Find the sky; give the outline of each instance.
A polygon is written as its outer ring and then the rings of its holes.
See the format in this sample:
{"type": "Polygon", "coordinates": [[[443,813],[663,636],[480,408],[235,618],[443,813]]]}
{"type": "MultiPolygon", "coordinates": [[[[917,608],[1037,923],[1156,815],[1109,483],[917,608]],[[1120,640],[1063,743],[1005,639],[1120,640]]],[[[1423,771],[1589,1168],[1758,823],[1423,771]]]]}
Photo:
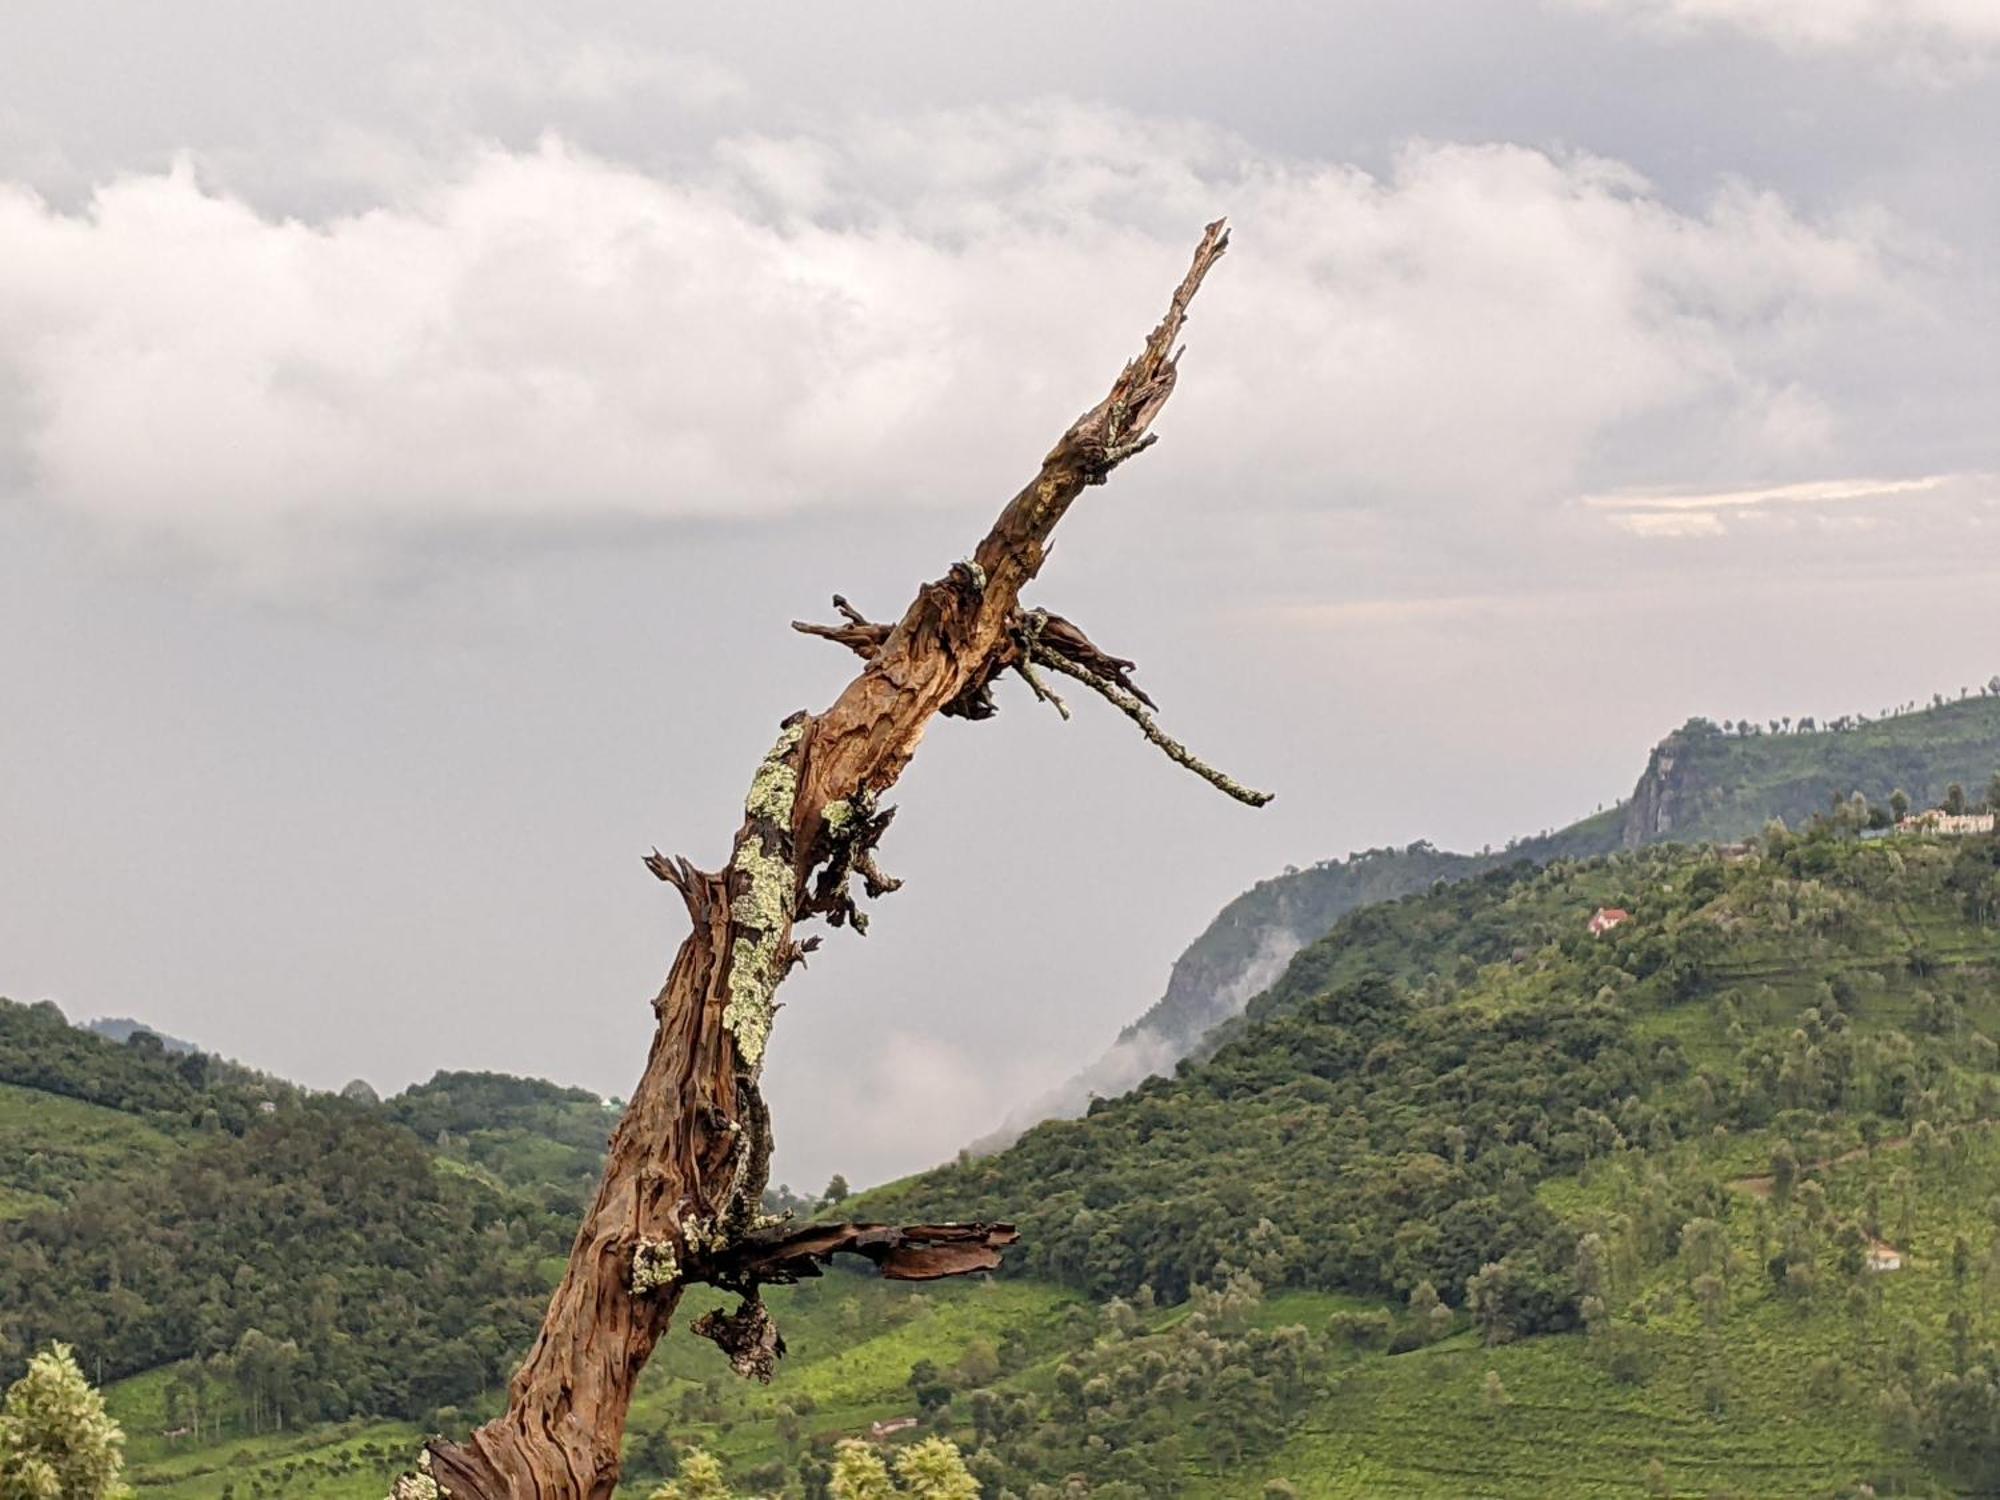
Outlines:
{"type": "Polygon", "coordinates": [[[652,846],[718,866],[779,718],[832,701],[851,659],[787,630],[838,592],[883,618],[969,550],[1054,439],[1138,347],[1209,218],[1230,216],[1234,246],[1199,298],[1159,444],[1077,505],[1032,596],[1139,664],[1169,730],[1277,801],[1257,812],[1215,796],[1092,700],[1067,725],[1008,686],[997,720],[937,723],[903,784],[882,864],[905,880],[862,941],[840,931],[787,986],[766,1072],[784,1181],[875,1181],[937,1162],[1097,1054],[1162,991],[1171,961],[1230,896],[1283,867],[1419,838],[1469,848],[1560,825],[1628,793],[1651,744],[1685,718],[1865,713],[2000,672],[2000,270],[2000,0],[1395,0],[709,6],[384,3],[22,3],[0,9],[0,994],[146,1022],[309,1085],[398,1088],[442,1068],[504,1068],[624,1096],[642,1066],[655,993],[685,917],[639,862],[652,846]]]}

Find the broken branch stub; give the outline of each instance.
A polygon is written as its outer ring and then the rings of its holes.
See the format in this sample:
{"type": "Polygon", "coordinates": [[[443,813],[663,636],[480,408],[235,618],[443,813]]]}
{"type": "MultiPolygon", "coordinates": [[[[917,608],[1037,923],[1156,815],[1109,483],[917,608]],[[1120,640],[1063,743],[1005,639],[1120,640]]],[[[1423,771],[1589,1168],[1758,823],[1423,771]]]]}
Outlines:
{"type": "Polygon", "coordinates": [[[861,927],[852,879],[871,897],[895,889],[872,855],[891,813],[880,807],[935,715],[980,719],[995,711],[990,686],[1009,667],[1045,663],[1145,707],[1122,659],[1107,657],[1056,616],[1039,618],[1039,647],[1026,649],[1020,590],[1040,572],[1053,529],[1076,498],[1152,442],[1151,426],[1178,379],[1176,343],[1193,296],[1228,244],[1222,221],[1209,225],[1163,319],[1102,399],[1066,430],[968,559],[925,586],[894,624],[875,624],[836,597],[842,625],[797,627],[849,647],[863,668],[823,713],[791,715],[754,774],[727,867],[714,873],[654,852],[645,864],[682,895],[692,926],[653,1005],[658,1023],[643,1073],[609,1144],[605,1170],[534,1344],[509,1387],[506,1411],[459,1444],[435,1439],[408,1485],[431,1484],[458,1500],[609,1500],[619,1476],[619,1449],[633,1387],[689,1284],[709,1283],[740,1294],[735,1312],[712,1311],[697,1323],[746,1375],[765,1378],[784,1348],[757,1288],[814,1274],[832,1254],[862,1255],[892,1279],[924,1279],[993,1270],[1016,1235],[1011,1225],[768,1225],[758,1213],[771,1153],[771,1125],[758,1086],[780,983],[811,945],[792,930],[810,917],[861,927]]]}

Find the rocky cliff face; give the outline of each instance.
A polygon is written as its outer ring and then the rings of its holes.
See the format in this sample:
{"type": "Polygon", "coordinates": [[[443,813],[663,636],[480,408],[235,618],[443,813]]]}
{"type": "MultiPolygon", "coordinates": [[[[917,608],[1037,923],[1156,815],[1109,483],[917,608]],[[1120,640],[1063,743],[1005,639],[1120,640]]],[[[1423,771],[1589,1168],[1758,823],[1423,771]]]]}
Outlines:
{"type": "Polygon", "coordinates": [[[1672,837],[1687,789],[1687,746],[1683,731],[1675,731],[1652,750],[1646,768],[1626,805],[1621,834],[1621,845],[1628,850],[1672,837]]]}

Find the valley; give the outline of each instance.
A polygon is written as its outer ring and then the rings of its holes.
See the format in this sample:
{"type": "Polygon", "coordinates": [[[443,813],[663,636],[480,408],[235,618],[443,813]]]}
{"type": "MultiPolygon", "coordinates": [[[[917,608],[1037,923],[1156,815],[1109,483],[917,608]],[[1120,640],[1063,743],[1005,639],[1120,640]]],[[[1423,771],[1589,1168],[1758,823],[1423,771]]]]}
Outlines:
{"type": "MultiPolygon", "coordinates": [[[[676,1331],[643,1379],[626,1440],[626,1491],[649,1495],[695,1445],[723,1460],[734,1494],[824,1496],[836,1439],[950,1436],[990,1498],[1753,1495],[1972,1494],[2000,1468],[2000,838],[1896,830],[1880,790],[1784,822],[1729,812],[1726,845],[1653,840],[1601,852],[1500,856],[1345,911],[1168,1075],[1028,1131],[1011,1148],[870,1189],[839,1206],[855,1219],[1012,1219],[1023,1236],[999,1278],[908,1288],[841,1271],[768,1295],[791,1350],[768,1388],[738,1382],[707,1344],[676,1331]],[[1614,907],[1630,919],[1593,933],[1593,914],[1614,907]]],[[[139,1496],[378,1500],[420,1432],[461,1430],[489,1412],[561,1264],[613,1111],[590,1092],[492,1074],[448,1073],[394,1098],[318,1095],[137,1033],[120,1042],[74,1029],[49,1006],[0,1005],[0,1348],[10,1361],[52,1337],[75,1343],[125,1428],[139,1496]]],[[[1680,805],[1734,803],[1682,785],[1680,805]]]]}

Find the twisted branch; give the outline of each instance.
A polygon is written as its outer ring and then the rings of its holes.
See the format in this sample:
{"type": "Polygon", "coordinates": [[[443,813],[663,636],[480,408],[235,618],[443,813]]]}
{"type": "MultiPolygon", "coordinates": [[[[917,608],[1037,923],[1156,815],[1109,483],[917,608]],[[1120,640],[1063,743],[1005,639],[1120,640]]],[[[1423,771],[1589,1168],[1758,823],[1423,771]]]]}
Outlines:
{"type": "Polygon", "coordinates": [[[836,597],[843,624],[796,628],[849,647],[864,666],[824,712],[792,714],[754,774],[728,864],[714,872],[654,853],[645,863],[682,895],[692,926],[653,1005],[658,1024],[642,1075],[609,1145],[606,1168],[532,1348],[510,1384],[506,1411],[460,1443],[431,1440],[422,1472],[398,1480],[398,1494],[450,1494],[454,1500],[610,1500],[618,1482],[620,1444],[634,1385],[691,1282],[722,1283],[745,1298],[734,1313],[714,1312],[700,1321],[743,1374],[766,1377],[783,1346],[755,1294],[758,1284],[810,1274],[833,1252],[861,1254],[889,1276],[917,1278],[992,1269],[1015,1232],[1008,1225],[760,1227],[755,1211],[771,1155],[771,1128],[758,1085],[781,982],[810,946],[793,928],[813,915],[859,927],[848,884],[857,875],[871,896],[894,888],[871,853],[889,817],[877,804],[906,767],[934,715],[981,719],[994,711],[990,685],[1002,670],[1045,665],[1079,679],[1126,711],[1163,750],[1243,802],[1269,800],[1208,769],[1153,726],[1125,661],[1105,655],[1055,615],[1036,617],[1029,646],[1019,593],[1040,572],[1054,527],[1082,493],[1153,442],[1149,429],[1177,382],[1179,336],[1192,298],[1228,244],[1221,221],[1208,226],[1164,317],[1100,402],[1071,423],[968,558],[923,587],[894,625],[876,624],[836,597]]]}

